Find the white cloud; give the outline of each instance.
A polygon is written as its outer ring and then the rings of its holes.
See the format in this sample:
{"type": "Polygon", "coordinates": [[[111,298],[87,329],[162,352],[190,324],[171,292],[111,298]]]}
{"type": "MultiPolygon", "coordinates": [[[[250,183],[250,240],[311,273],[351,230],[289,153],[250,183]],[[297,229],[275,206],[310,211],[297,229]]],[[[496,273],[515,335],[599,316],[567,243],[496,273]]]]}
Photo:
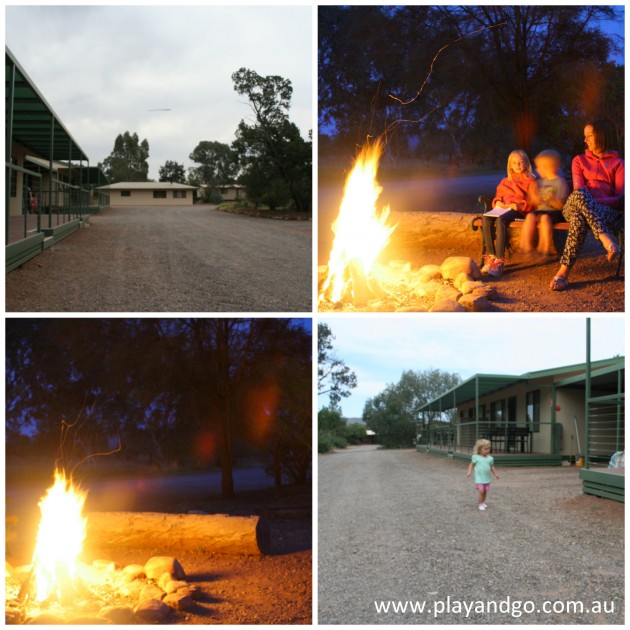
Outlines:
{"type": "Polygon", "coordinates": [[[239,121],[251,114],[243,99],[234,91],[231,75],[241,67],[247,67],[263,75],[279,75],[291,80],[294,90],[290,116],[305,137],[312,125],[311,106],[311,8],[307,6],[246,7],[116,6],[8,6],[5,13],[6,43],[93,164],[103,160],[112,150],[116,135],[125,131],[136,132],[150,143],[150,176],[157,178],[159,166],[169,159],[191,166],[188,156],[201,139],[231,143],[239,121]],[[171,112],[147,112],[153,108],[171,108],[171,112]]]}
{"type": "MultiPolygon", "coordinates": [[[[342,404],[345,415],[360,416],[366,399],[380,392],[387,383],[397,382],[404,369],[420,371],[432,368],[458,373],[465,379],[477,373],[514,374],[583,362],[586,356],[586,320],[584,316],[514,315],[450,317],[424,314],[412,317],[388,316],[371,316],[321,317],[330,327],[336,338],[333,343],[336,352],[358,375],[358,388],[342,404]]],[[[592,359],[596,360],[624,354],[624,317],[616,315],[609,316],[592,317],[592,359]]]]}

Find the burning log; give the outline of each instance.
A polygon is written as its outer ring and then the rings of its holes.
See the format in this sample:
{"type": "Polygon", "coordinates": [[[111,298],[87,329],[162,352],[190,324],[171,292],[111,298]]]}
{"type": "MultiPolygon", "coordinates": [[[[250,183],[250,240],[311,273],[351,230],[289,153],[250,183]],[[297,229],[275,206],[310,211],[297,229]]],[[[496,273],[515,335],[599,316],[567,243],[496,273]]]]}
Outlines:
{"type": "Polygon", "coordinates": [[[203,549],[209,552],[248,555],[261,555],[269,551],[270,536],[268,523],[257,516],[239,517],[219,515],[113,512],[93,512],[88,514],[87,535],[90,545],[96,548],[118,547],[133,548],[155,548],[174,547],[191,550],[203,549]]]}

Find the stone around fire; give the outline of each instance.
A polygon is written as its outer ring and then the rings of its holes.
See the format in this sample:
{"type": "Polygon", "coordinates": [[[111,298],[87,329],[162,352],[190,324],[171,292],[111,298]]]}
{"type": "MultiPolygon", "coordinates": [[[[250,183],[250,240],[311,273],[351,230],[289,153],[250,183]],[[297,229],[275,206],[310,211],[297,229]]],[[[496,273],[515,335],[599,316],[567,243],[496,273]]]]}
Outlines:
{"type": "Polygon", "coordinates": [[[154,556],[148,560],[144,567],[145,575],[150,579],[159,579],[164,573],[168,573],[175,579],[181,579],[185,577],[184,569],[177,559],[173,557],[163,556],[154,556]]]}

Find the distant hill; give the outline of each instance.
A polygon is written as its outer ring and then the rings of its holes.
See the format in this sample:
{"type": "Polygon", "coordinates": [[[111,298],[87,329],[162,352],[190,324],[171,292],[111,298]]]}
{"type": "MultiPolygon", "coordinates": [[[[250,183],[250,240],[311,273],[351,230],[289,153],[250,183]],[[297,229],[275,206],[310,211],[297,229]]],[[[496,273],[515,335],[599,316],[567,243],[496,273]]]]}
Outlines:
{"type": "Polygon", "coordinates": [[[344,418],[344,419],[348,425],[353,424],[358,424],[365,425],[364,419],[360,418],[344,418]]]}

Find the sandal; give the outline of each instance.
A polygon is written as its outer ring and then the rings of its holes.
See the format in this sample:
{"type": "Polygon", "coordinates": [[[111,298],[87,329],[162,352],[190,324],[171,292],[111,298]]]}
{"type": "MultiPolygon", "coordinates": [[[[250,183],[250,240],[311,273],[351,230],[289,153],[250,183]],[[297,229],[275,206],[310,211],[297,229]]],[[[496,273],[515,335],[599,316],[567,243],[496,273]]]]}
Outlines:
{"type": "Polygon", "coordinates": [[[569,285],[569,282],[567,278],[563,276],[555,276],[552,280],[550,285],[551,290],[556,291],[563,291],[567,289],[569,285]]]}
{"type": "Polygon", "coordinates": [[[608,248],[606,248],[607,252],[607,256],[606,257],[609,263],[613,262],[620,253],[620,249],[619,248],[615,243],[611,243],[608,248]]]}

